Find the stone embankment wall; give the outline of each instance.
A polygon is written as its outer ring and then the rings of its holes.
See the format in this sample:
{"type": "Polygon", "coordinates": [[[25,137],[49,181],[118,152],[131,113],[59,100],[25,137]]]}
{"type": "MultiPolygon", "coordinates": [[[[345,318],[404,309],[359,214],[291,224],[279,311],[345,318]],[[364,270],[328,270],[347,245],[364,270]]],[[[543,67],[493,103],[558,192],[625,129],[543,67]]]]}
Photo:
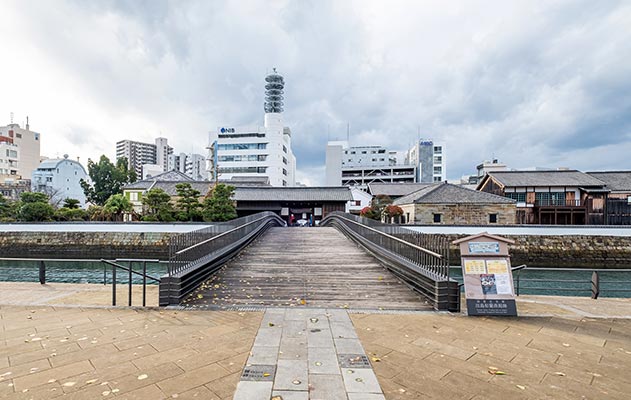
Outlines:
{"type": "Polygon", "coordinates": [[[176,233],[132,232],[0,232],[0,257],[33,258],[63,258],[76,259],[123,258],[168,259],[168,248],[169,238],[176,233]]]}
{"type": "MultiPolygon", "coordinates": [[[[501,235],[505,237],[514,240],[516,244],[508,246],[511,257],[511,262],[513,266],[524,264],[535,267],[564,267],[587,268],[631,268],[631,238],[620,236],[555,235],[501,235]]],[[[458,246],[451,244],[450,249],[450,264],[455,265],[460,265],[460,254],[458,246]]],[[[467,236],[456,234],[436,234],[440,236],[447,237],[450,242],[467,236]]]]}

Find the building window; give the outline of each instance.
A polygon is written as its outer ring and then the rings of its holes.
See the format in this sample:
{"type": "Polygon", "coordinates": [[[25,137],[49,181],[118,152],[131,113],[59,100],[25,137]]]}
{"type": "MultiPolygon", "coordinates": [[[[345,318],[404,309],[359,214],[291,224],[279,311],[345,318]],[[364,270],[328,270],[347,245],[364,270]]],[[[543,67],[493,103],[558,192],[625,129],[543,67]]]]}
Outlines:
{"type": "Polygon", "coordinates": [[[438,166],[434,166],[433,170],[434,174],[441,174],[442,172],[442,167],[438,166]]]}
{"type": "Polygon", "coordinates": [[[433,180],[435,182],[441,182],[442,178],[440,177],[434,177],[433,180]]]}
{"type": "Polygon", "coordinates": [[[284,153],[287,153],[287,147],[284,145],[283,144],[283,149],[284,153]]]}
{"type": "Polygon", "coordinates": [[[283,168],[283,169],[282,172],[283,170],[283,175],[287,176],[287,170],[283,168]]]}
{"type": "Polygon", "coordinates": [[[492,213],[490,214],[489,215],[489,223],[497,223],[497,213],[492,213]]]}
{"type": "Polygon", "coordinates": [[[628,204],[631,204],[631,196],[628,196],[627,199],[628,204]]]}
{"type": "Polygon", "coordinates": [[[262,149],[266,149],[266,143],[244,143],[240,144],[220,144],[217,146],[218,150],[239,150],[262,149]]]}
{"type": "Polygon", "coordinates": [[[356,154],[356,151],[351,151],[351,154],[356,154]]]}
{"type": "Polygon", "coordinates": [[[287,158],[283,157],[283,162],[284,164],[288,164],[287,158]]]}
{"type": "Polygon", "coordinates": [[[22,134],[18,133],[16,133],[16,138],[22,138],[22,134]]]}
{"type": "Polygon", "coordinates": [[[510,198],[517,201],[519,203],[525,203],[526,201],[526,193],[524,192],[520,192],[518,193],[507,193],[506,192],[505,197],[510,198]]]}
{"type": "Polygon", "coordinates": [[[356,200],[355,202],[355,206],[361,206],[361,202],[360,200],[356,200]]]}
{"type": "Polygon", "coordinates": [[[442,214],[436,213],[434,213],[433,216],[433,222],[436,223],[441,223],[442,218],[442,214]]]}
{"type": "Polygon", "coordinates": [[[442,162],[442,156],[437,156],[435,157],[434,158],[434,163],[439,164],[443,163],[442,162]]]}

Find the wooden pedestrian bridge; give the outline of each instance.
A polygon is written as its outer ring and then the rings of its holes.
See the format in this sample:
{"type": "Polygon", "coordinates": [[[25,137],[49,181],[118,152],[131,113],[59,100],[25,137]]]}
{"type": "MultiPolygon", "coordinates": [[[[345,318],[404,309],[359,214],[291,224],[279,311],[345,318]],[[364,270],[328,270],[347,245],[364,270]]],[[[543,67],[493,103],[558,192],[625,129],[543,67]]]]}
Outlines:
{"type": "Polygon", "coordinates": [[[168,273],[160,279],[160,306],[220,309],[277,307],[316,307],[382,310],[459,310],[459,288],[457,282],[449,278],[448,242],[444,239],[338,212],[330,213],[318,227],[285,227],[283,221],[273,212],[263,212],[176,236],[170,241],[168,273]]]}

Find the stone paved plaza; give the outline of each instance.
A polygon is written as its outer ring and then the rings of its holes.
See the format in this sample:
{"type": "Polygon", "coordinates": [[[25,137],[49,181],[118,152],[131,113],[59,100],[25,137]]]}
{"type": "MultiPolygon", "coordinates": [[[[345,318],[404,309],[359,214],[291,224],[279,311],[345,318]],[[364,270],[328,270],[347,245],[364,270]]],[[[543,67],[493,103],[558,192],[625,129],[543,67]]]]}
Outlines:
{"type": "MultiPolygon", "coordinates": [[[[71,288],[74,304],[45,305],[16,305],[14,299],[5,298],[12,284],[2,284],[0,304],[0,399],[89,399],[110,398],[135,399],[232,399],[236,392],[237,399],[328,399],[365,400],[388,399],[630,399],[631,389],[631,300],[521,296],[518,300],[519,318],[479,318],[456,314],[425,312],[362,313],[341,309],[271,308],[265,312],[189,311],[93,306],[107,298],[79,293],[77,287],[71,288]],[[257,370],[259,365],[273,367],[269,370],[257,370]],[[247,391],[257,385],[263,391],[247,391]]],[[[33,298],[39,290],[59,293],[69,289],[32,286],[33,298]]],[[[50,303],[58,303],[62,297],[54,296],[50,303]]]]}

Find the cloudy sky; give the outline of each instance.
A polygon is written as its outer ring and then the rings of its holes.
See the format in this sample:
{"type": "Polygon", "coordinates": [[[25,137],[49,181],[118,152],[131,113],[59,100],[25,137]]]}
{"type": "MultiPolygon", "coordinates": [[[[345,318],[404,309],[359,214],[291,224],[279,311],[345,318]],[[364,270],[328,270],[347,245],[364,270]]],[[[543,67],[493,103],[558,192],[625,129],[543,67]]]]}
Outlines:
{"type": "Polygon", "coordinates": [[[351,145],[380,144],[395,150],[405,150],[418,136],[446,142],[448,179],[474,172],[475,164],[494,156],[514,168],[566,166],[583,170],[631,168],[631,1],[365,1],[209,1],[3,0],[0,4],[0,48],[3,54],[0,69],[0,125],[8,124],[11,111],[20,125],[28,114],[32,129],[42,133],[42,155],[98,158],[102,153],[114,158],[116,140],[152,141],[157,136],[166,136],[177,151],[205,153],[209,131],[219,126],[257,125],[263,122],[263,79],[274,66],[285,76],[285,121],[293,130],[293,143],[298,162],[298,179],[311,185],[322,183],[326,140],[344,139],[349,122],[351,145]]]}

